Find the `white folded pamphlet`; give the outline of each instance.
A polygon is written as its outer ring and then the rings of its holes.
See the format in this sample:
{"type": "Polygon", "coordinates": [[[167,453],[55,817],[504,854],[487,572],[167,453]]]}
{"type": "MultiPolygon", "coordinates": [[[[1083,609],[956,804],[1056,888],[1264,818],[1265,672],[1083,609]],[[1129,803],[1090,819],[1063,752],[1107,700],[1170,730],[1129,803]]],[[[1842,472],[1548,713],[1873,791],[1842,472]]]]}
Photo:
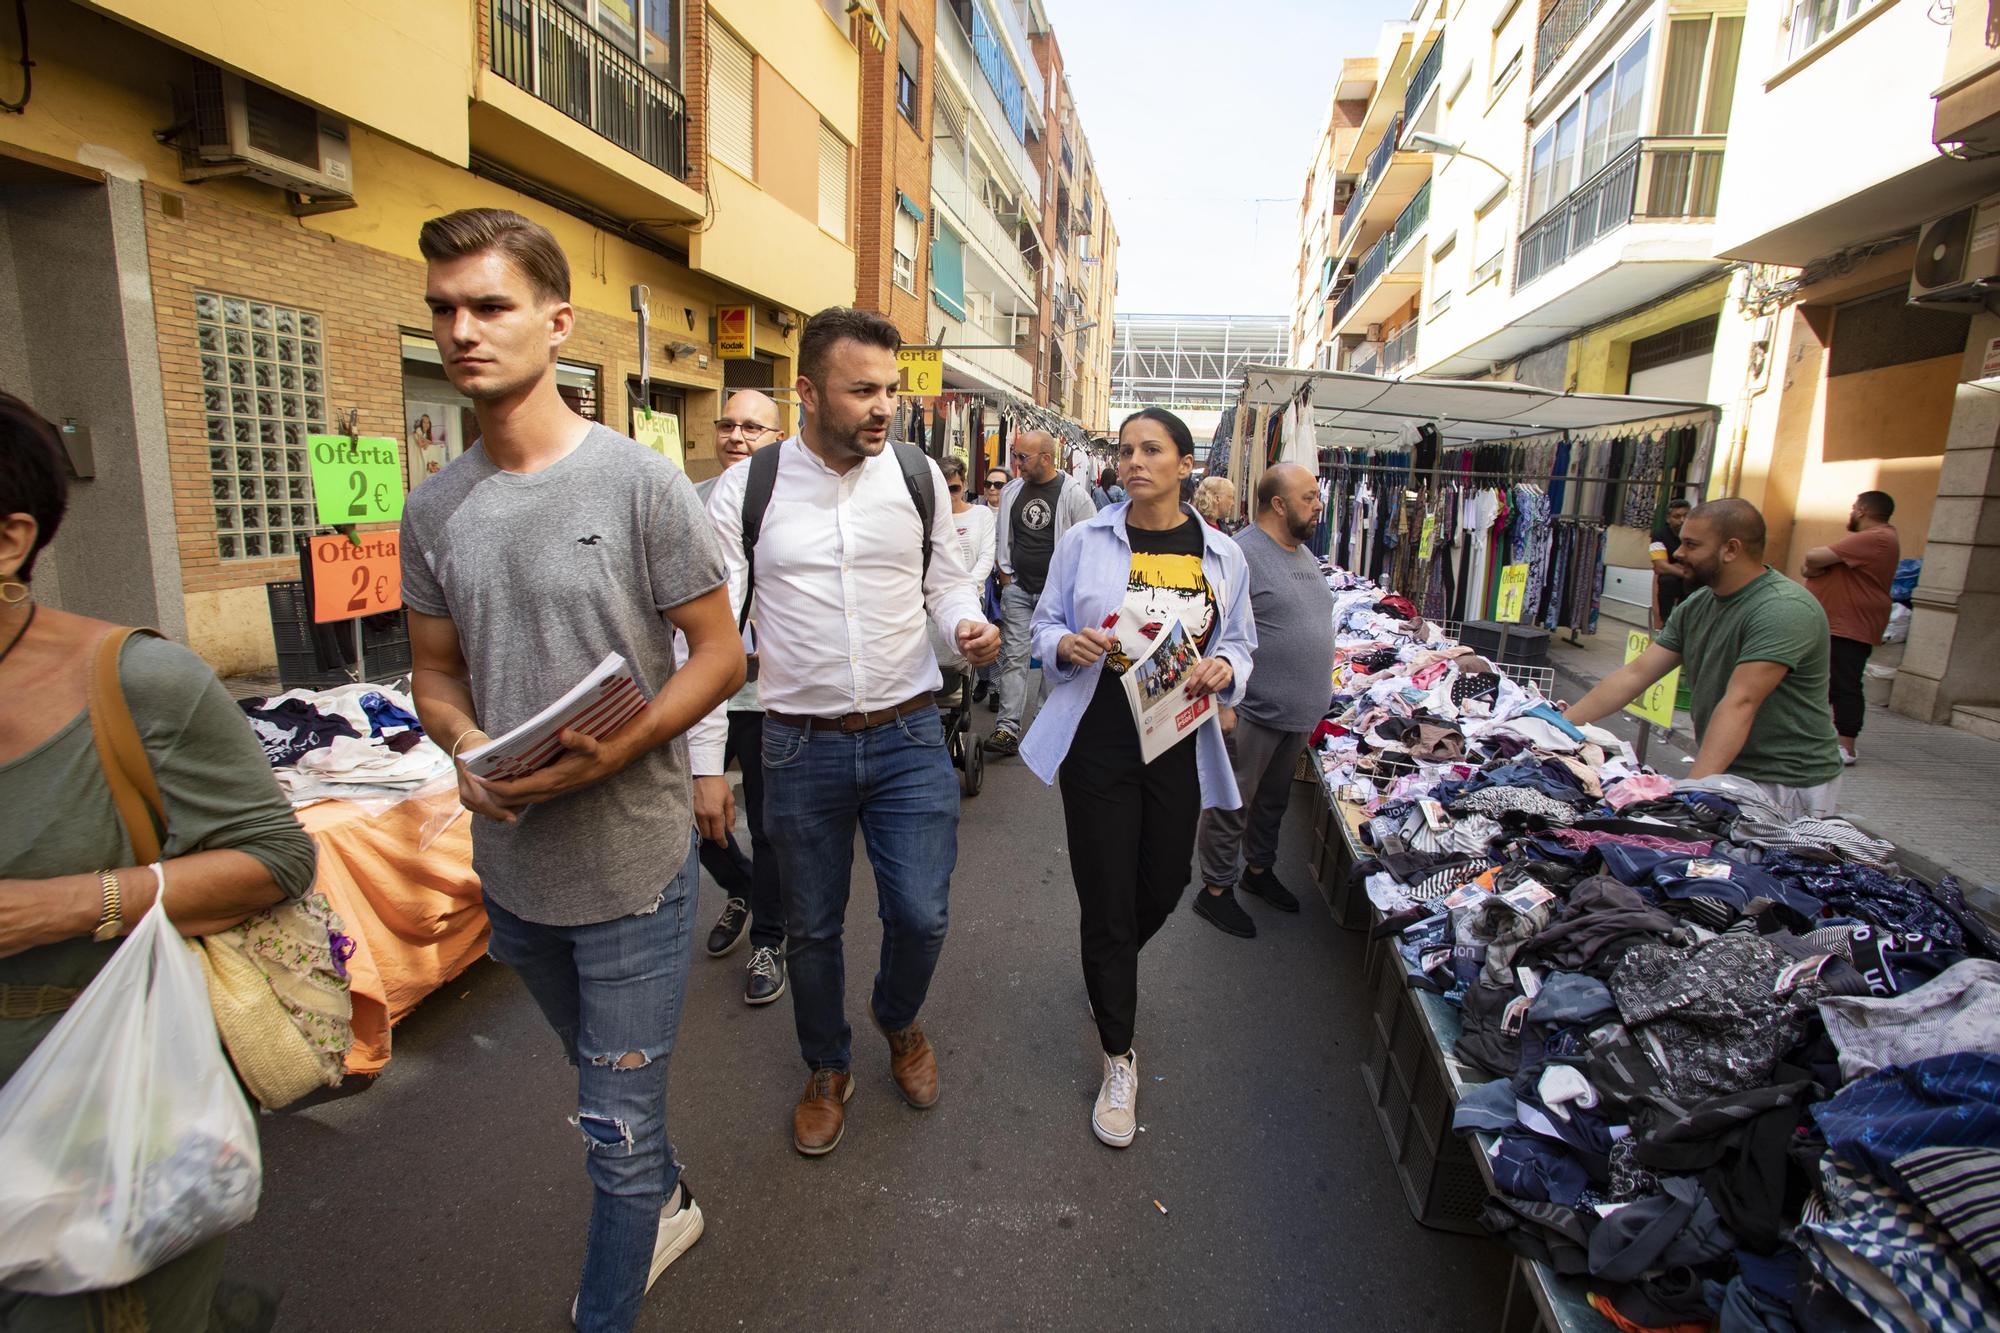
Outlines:
{"type": "Polygon", "coordinates": [[[559,737],[566,730],[585,734],[600,740],[610,737],[646,707],[649,700],[623,656],[614,651],[569,692],[525,722],[497,738],[463,751],[460,757],[474,777],[504,781],[522,778],[556,761],[566,750],[559,737]]]}

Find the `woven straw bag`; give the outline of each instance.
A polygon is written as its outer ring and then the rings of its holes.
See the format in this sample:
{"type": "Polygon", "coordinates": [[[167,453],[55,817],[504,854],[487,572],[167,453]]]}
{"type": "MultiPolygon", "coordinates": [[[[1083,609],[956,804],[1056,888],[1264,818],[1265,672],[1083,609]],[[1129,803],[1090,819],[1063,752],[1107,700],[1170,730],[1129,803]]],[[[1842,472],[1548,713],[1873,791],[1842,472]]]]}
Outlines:
{"type": "MultiPolygon", "coordinates": [[[[351,995],[334,941],[343,927],[322,894],[315,895],[259,912],[237,926],[187,943],[201,960],[218,1029],[243,1085],[267,1108],[278,1109],[319,1088],[339,1085],[351,1039],[351,995]]],[[[118,657],[125,639],[144,630],[119,629],[99,643],[90,690],[90,713],[100,764],[139,865],[160,861],[165,824],[164,804],[118,676],[118,657]]]]}

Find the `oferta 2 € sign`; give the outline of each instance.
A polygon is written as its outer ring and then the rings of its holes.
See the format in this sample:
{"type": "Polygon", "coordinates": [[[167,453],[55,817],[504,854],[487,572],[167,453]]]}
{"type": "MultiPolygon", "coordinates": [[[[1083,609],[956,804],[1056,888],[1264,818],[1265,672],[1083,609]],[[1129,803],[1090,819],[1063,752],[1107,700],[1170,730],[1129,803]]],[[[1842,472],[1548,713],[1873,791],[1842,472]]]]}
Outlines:
{"type": "Polygon", "coordinates": [[[398,440],[382,437],[353,437],[334,435],[308,435],[307,440],[318,522],[326,526],[362,525],[400,521],[404,504],[404,477],[398,440]]]}

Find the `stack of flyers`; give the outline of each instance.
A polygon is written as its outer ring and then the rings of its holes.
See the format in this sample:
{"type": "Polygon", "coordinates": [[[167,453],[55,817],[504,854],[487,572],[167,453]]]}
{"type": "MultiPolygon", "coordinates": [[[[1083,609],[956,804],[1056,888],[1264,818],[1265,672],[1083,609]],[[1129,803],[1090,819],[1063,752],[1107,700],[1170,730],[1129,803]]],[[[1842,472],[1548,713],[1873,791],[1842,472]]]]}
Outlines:
{"type": "Polygon", "coordinates": [[[610,737],[648,705],[647,697],[622,655],[613,652],[564,696],[506,734],[463,752],[460,757],[474,777],[503,781],[522,778],[556,761],[566,750],[559,737],[565,730],[582,733],[600,740],[610,737]]]}

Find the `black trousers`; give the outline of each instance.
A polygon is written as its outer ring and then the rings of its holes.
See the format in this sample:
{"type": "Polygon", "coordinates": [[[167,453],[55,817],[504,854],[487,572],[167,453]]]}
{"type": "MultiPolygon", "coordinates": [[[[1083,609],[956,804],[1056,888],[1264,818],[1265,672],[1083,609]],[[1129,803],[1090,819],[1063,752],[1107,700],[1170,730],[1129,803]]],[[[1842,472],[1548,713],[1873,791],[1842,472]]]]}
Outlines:
{"type": "Polygon", "coordinates": [[[731,833],[723,845],[700,840],[700,862],[728,897],[746,898],[752,915],[750,934],[752,947],[782,949],[785,938],[785,915],[777,855],[766,839],[763,824],[764,789],[762,765],[762,711],[730,711],[724,765],[735,761],[741,768],[745,812],[753,853],[746,859],[731,833]]]}
{"type": "Polygon", "coordinates": [[[1838,636],[1830,636],[1829,695],[1837,733],[1842,738],[1858,737],[1865,719],[1864,671],[1873,644],[1838,636]]]}
{"type": "MultiPolygon", "coordinates": [[[[1123,727],[1092,726],[1088,713],[1059,772],[1073,878],[1080,907],[1080,937],[1083,972],[1105,1053],[1120,1056],[1131,1049],[1136,1018],[1138,953],[1172,914],[1189,879],[1201,808],[1195,739],[1189,738],[1150,764],[1141,763],[1136,733],[1119,690],[1115,702],[1123,727]]],[[[1101,712],[1102,699],[1092,705],[1091,715],[1101,712]]]]}

